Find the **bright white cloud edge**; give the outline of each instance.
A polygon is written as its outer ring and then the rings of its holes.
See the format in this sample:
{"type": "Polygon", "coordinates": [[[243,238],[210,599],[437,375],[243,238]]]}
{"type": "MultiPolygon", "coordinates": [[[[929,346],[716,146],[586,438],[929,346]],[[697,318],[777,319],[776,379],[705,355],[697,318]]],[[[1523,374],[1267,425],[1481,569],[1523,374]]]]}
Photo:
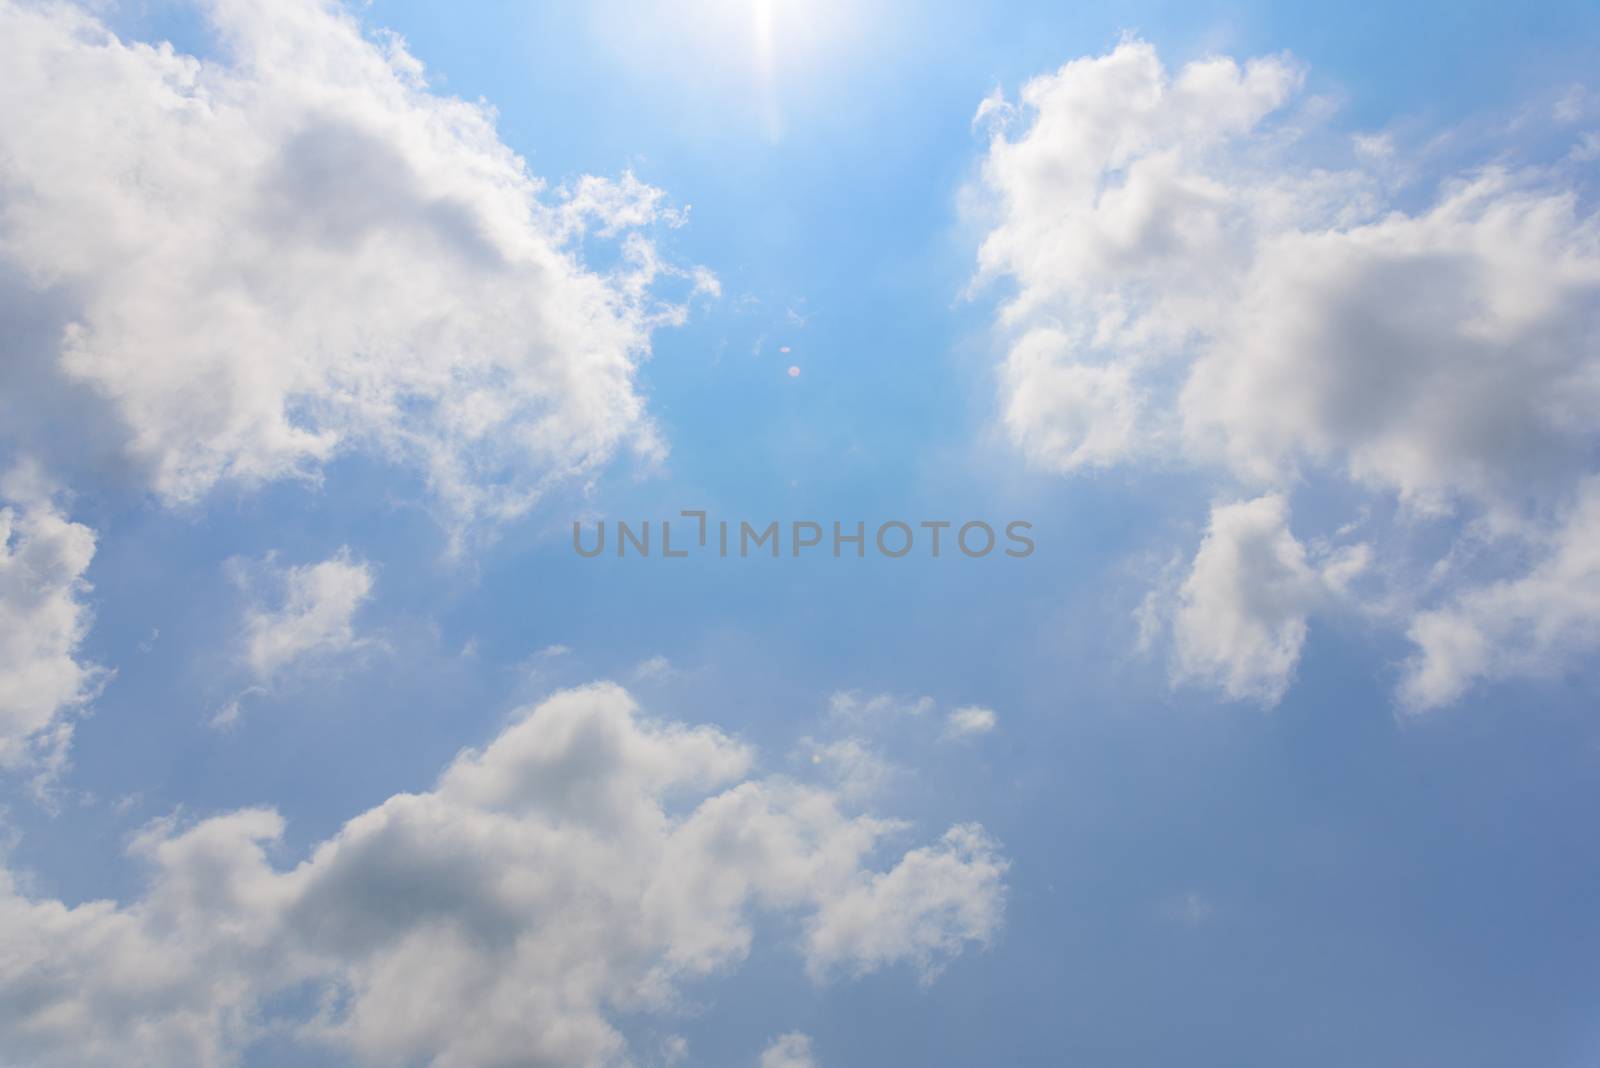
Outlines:
{"type": "MultiPolygon", "coordinates": [[[[1506,577],[1477,589],[1458,583],[1427,589],[1391,561],[1384,574],[1403,576],[1383,596],[1418,646],[1396,692],[1408,708],[1437,707],[1485,680],[1552,673],[1600,645],[1594,565],[1573,546],[1600,541],[1588,487],[1600,430],[1600,217],[1580,207],[1575,155],[1551,168],[1494,166],[1445,179],[1419,209],[1396,207],[1392,141],[1358,136],[1336,165],[1299,65],[1287,56],[1201,59],[1169,73],[1150,44],[1130,38],[1106,55],[1075,60],[1026,84],[1016,105],[997,94],[984,101],[975,124],[992,130],[977,202],[993,216],[980,252],[980,280],[1005,278],[1016,286],[999,319],[1010,345],[1000,373],[1004,425],[1025,458],[1043,468],[1074,473],[1128,462],[1209,466],[1239,508],[1261,513],[1309,472],[1329,473],[1399,503],[1410,517],[1461,515],[1493,534],[1506,577]]],[[[1211,684],[1230,697],[1276,703],[1290,685],[1309,614],[1328,603],[1287,530],[1251,541],[1263,554],[1224,564],[1243,545],[1245,512],[1218,509],[1171,621],[1177,677],[1211,684]]]]}
{"type": "MultiPolygon", "coordinates": [[[[172,503],[194,502],[223,480],[247,486],[285,477],[316,478],[333,458],[359,451],[417,472],[452,531],[521,514],[555,483],[588,477],[622,448],[652,459],[664,451],[633,380],[655,326],[681,320],[685,308],[653,297],[658,279],[682,274],[684,290],[716,292],[710,273],[674,267],[646,235],[685,220],[658,191],[634,178],[584,178],[553,192],[498,137],[490,107],[430,92],[418,62],[395,36],[369,33],[341,6],[321,0],[290,0],[266,8],[239,0],[198,0],[219,54],[206,60],[116,37],[85,7],[0,1],[0,162],[0,306],[44,323],[17,336],[6,405],[15,429],[30,409],[95,404],[93,425],[172,503]],[[611,240],[618,260],[603,271],[585,266],[575,250],[584,234],[611,240]]],[[[44,453],[70,448],[44,425],[16,446],[44,453]]]]}
{"type": "Polygon", "coordinates": [[[0,1057],[47,1068],[139,1064],[230,1065],[265,1029],[349,1051],[361,1061],[466,1068],[495,1064],[606,1065],[623,1063],[629,1051],[610,1014],[680,1010],[684,984],[735,968],[750,950],[760,913],[791,916],[806,970],[817,982],[903,964],[927,981],[964,948],[990,943],[1002,925],[1006,861],[977,825],[957,825],[933,842],[873,863],[907,828],[897,821],[850,813],[835,791],[782,777],[752,775],[754,753],[718,729],[648,721],[616,685],[600,684],[561,693],[522,713],[487,747],[462,753],[427,792],[399,794],[351,820],[296,866],[280,866],[283,819],[269,809],[242,810],[187,824],[157,822],[134,839],[132,850],[150,872],[144,892],[132,901],[69,904],[32,895],[8,872],[0,890],[0,1057]]]}
{"type": "Polygon", "coordinates": [[[24,464],[0,479],[0,769],[33,771],[37,790],[48,789],[65,766],[73,727],[71,714],[92,700],[106,679],[106,671],[85,659],[79,650],[91,623],[86,573],[96,550],[96,532],[62,514],[35,469],[24,464]]]}

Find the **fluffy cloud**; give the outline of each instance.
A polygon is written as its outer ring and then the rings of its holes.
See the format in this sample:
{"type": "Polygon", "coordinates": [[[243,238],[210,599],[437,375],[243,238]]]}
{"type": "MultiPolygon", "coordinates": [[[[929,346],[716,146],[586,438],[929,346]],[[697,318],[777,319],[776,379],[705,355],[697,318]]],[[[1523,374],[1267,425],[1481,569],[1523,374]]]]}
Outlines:
{"type": "Polygon", "coordinates": [[[287,981],[277,917],[285,888],[269,869],[262,850],[282,833],[282,822],[270,811],[244,811],[209,821],[182,835],[147,834],[134,843],[134,852],[153,866],[154,876],[146,897],[127,909],[103,900],[76,905],[28,897],[11,874],[0,872],[0,1053],[8,1062],[44,1066],[129,1064],[147,1068],[180,1064],[204,1067],[232,1063],[232,1051],[252,1031],[255,992],[266,984],[287,981]]]}
{"type": "Polygon", "coordinates": [[[1007,277],[1018,290],[1003,312],[1004,324],[1017,333],[1002,373],[1007,425],[1018,444],[1035,462],[1065,470],[1116,462],[1136,452],[1158,412],[1148,411],[1147,380],[1170,350],[1216,316],[1229,266],[1240,258],[1231,245],[1248,215],[1247,198],[1212,173],[1208,162],[1285,101],[1299,82],[1298,72],[1283,59],[1257,60],[1242,70],[1225,58],[1193,64],[1171,80],[1149,45],[1130,41],[1103,58],[1078,60],[1023,87],[1020,114],[1031,121],[1015,140],[1002,124],[991,140],[982,175],[997,217],[979,252],[981,278],[1007,277]]]}
{"type": "Polygon", "coordinates": [[[1401,687],[1402,700],[1412,709],[1426,710],[1455,700],[1478,680],[1547,675],[1567,663],[1579,662],[1600,643],[1600,479],[1587,481],[1576,507],[1550,539],[1539,562],[1524,576],[1467,590],[1446,606],[1419,614],[1410,625],[1409,636],[1418,649],[1407,664],[1401,687]]]}
{"type": "Polygon", "coordinates": [[[210,725],[220,729],[232,728],[241,719],[246,698],[267,693],[294,669],[325,663],[331,658],[373,645],[372,639],[359,637],[355,628],[355,615],[369,600],[375,580],[374,567],[342,548],[333,557],[319,563],[282,567],[271,553],[264,561],[252,563],[236,558],[229,561],[230,575],[249,599],[244,611],[240,656],[253,681],[209,718],[210,725]]]}
{"type": "Polygon", "coordinates": [[[1595,362],[1600,293],[1600,222],[1578,214],[1573,193],[1525,186],[1529,180],[1493,172],[1450,186],[1438,204],[1414,217],[1396,212],[1358,227],[1276,234],[1259,245],[1233,313],[1194,368],[1180,401],[1186,434],[1199,448],[1214,444],[1242,474],[1278,480],[1306,459],[1340,464],[1351,476],[1436,510],[1461,497],[1497,509],[1515,510],[1528,499],[1562,499],[1587,468],[1600,422],[1600,366],[1595,362]]]}
{"type": "Polygon", "coordinates": [[[894,963],[912,963],[926,983],[970,940],[986,945],[998,930],[1003,917],[1001,891],[1007,864],[996,855],[994,844],[976,824],[951,827],[937,844],[912,850],[889,871],[871,875],[823,901],[812,924],[808,944],[808,970],[819,978],[837,966],[860,975],[894,963]]]}
{"type": "MultiPolygon", "coordinates": [[[[1571,171],[1491,168],[1443,180],[1435,193],[1396,202],[1389,140],[1369,137],[1339,149],[1316,135],[1318,102],[1298,99],[1302,73],[1287,57],[1205,59],[1169,73],[1147,43],[1127,40],[1108,55],[1077,60],[1024,86],[1018,106],[993,98],[981,110],[992,133],[981,179],[994,222],[980,250],[980,279],[1007,279],[1016,289],[1000,316],[1010,347],[1000,375],[1005,423],[1018,448],[1036,465],[1066,472],[1140,460],[1205,463],[1235,485],[1281,491],[1312,470],[1400,500],[1409,515],[1466,517],[1504,540],[1507,560],[1547,548],[1553,555],[1511,586],[1529,598],[1549,589],[1538,576],[1565,567],[1551,517],[1572,513],[1600,435],[1600,219],[1581,208],[1571,171]]],[[[1180,657],[1192,675],[1210,677],[1233,695],[1279,696],[1297,657],[1318,581],[1304,572],[1287,531],[1260,544],[1265,556],[1251,565],[1267,585],[1201,574],[1223,566],[1226,543],[1213,528],[1175,626],[1180,657]],[[1230,589],[1273,590],[1261,612],[1217,591],[1216,581],[1230,589]],[[1219,631],[1200,625],[1214,608],[1219,631]]],[[[1474,654],[1453,609],[1419,616],[1413,635],[1432,644],[1427,664],[1474,654]]],[[[1562,641],[1500,632],[1534,659],[1577,648],[1598,617],[1562,626],[1562,641]]],[[[1415,601],[1424,591],[1407,587],[1394,600],[1415,601]]],[[[1551,601],[1552,612],[1588,610],[1551,601]]]]}
{"type": "Polygon", "coordinates": [[[72,728],[66,714],[93,698],[103,677],[102,669],[82,659],[78,649],[90,625],[85,573],[95,552],[95,533],[86,526],[69,521],[53,505],[27,470],[17,469],[0,482],[0,769],[40,765],[46,775],[64,759],[72,728]]]}
{"type": "MultiPolygon", "coordinates": [[[[0,32],[0,298],[30,324],[10,343],[8,383],[31,394],[27,407],[61,408],[69,397],[100,405],[106,417],[95,424],[168,501],[192,501],[226,478],[247,484],[289,476],[311,477],[340,452],[359,449],[418,470],[453,521],[518,514],[553,482],[590,471],[624,447],[652,456],[661,449],[633,382],[654,325],[680,318],[683,309],[654,302],[651,284],[663,273],[685,273],[665,263],[640,228],[682,222],[657,191],[633,179],[586,178],[553,194],[497,136],[488,107],[430,93],[418,63],[395,37],[367,37],[354,18],[327,0],[293,0],[266,8],[237,0],[199,0],[221,57],[202,59],[114,37],[90,12],[64,4],[0,2],[0,32]],[[582,264],[575,245],[585,234],[617,238],[617,265],[601,273],[582,264]]],[[[714,291],[716,282],[701,271],[684,286],[714,291]]]]}
{"type": "Polygon", "coordinates": [[[132,903],[92,902],[76,906],[28,897],[13,881],[0,887],[0,1058],[42,1065],[229,1065],[264,1027],[346,1050],[362,1061],[464,1068],[505,1064],[596,1065],[623,1063],[628,1053],[610,1013],[674,1011],[682,983],[734,967],[750,949],[757,911],[795,916],[807,969],[816,977],[907,962],[926,977],[963,948],[992,939],[1000,924],[1005,864],[979,827],[959,826],[881,869],[870,862],[902,825],[844,811],[830,791],[781,778],[751,777],[753,753],[716,729],[646,721],[619,687],[603,684],[557,695],[524,713],[487,747],[463,753],[427,792],[397,795],[355,818],[292,869],[271,863],[284,825],[270,810],[241,811],[185,827],[155,825],[134,843],[152,873],[146,891],[132,903]]]}
{"type": "Polygon", "coordinates": [[[762,1053],[759,1060],[759,1068],[815,1068],[816,1063],[813,1057],[810,1037],[802,1033],[793,1032],[778,1037],[762,1053]]]}
{"type": "Polygon", "coordinates": [[[1365,545],[1347,547],[1318,562],[1310,560],[1305,546],[1290,532],[1288,504],[1282,496],[1270,495],[1248,501],[1214,506],[1209,527],[1181,589],[1173,624],[1178,674],[1214,684],[1231,697],[1275,704],[1289,686],[1305,640],[1309,613],[1343,592],[1349,582],[1366,567],[1369,553],[1365,545]]]}
{"type": "Polygon", "coordinates": [[[370,598],[375,576],[370,563],[354,558],[346,548],[326,561],[274,571],[271,578],[282,591],[273,604],[252,604],[245,613],[245,656],[250,668],[259,681],[265,682],[294,663],[307,657],[349,650],[358,645],[353,622],[357,610],[370,598]]]}

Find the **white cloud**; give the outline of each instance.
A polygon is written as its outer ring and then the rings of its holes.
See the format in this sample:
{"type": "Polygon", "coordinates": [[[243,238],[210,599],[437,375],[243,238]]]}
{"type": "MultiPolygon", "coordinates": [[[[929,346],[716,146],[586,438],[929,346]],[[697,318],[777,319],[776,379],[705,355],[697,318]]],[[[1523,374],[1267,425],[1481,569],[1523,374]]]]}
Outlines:
{"type": "Polygon", "coordinates": [[[1568,663],[1577,663],[1600,643],[1600,478],[1587,481],[1577,505],[1552,536],[1540,558],[1523,576],[1466,590],[1447,605],[1415,616],[1408,633],[1418,650],[1406,665],[1400,696],[1411,709],[1422,710],[1452,702],[1478,680],[1552,675],[1568,663]]]}
{"type": "Polygon", "coordinates": [[[29,898],[10,872],[0,871],[0,1054],[8,1062],[42,1066],[191,1065],[202,1068],[233,1063],[230,1050],[252,1029],[252,994],[260,984],[283,980],[274,914],[283,905],[261,849],[281,833],[281,821],[272,813],[253,809],[208,821],[184,834],[164,838],[156,831],[137,840],[133,850],[153,866],[153,881],[145,898],[128,909],[102,900],[71,906],[55,900],[29,898]]]}
{"type": "Polygon", "coordinates": [[[1565,124],[1580,121],[1590,112],[1594,96],[1584,85],[1575,83],[1556,101],[1552,110],[1555,122],[1565,124]]]}
{"type": "Polygon", "coordinates": [[[1588,131],[1579,135],[1576,143],[1569,152],[1569,158],[1576,162],[1590,162],[1600,158],[1600,132],[1588,131]]]}
{"type": "Polygon", "coordinates": [[[1188,438],[1199,445],[1216,447],[1242,475],[1277,481],[1306,459],[1339,464],[1354,478],[1436,510],[1461,497],[1497,509],[1512,509],[1528,498],[1559,499],[1588,466],[1600,403],[1595,347],[1595,300],[1600,297],[1600,226],[1578,214],[1572,194],[1524,187],[1511,175],[1491,173],[1452,186],[1432,209],[1413,217],[1396,213],[1354,228],[1278,234],[1260,244],[1232,316],[1194,367],[1180,404],[1188,438]]]}
{"type": "Polygon", "coordinates": [[[991,709],[974,705],[954,709],[946,716],[946,735],[953,738],[968,737],[989,733],[995,728],[997,721],[996,713],[991,709]]]}
{"type": "Polygon", "coordinates": [[[635,666],[632,673],[635,679],[646,682],[659,682],[672,677],[678,673],[668,658],[662,655],[655,655],[642,661],[635,666]]]}
{"type": "Polygon", "coordinates": [[[759,1068],[816,1068],[816,1062],[813,1058],[811,1038],[800,1032],[792,1032],[778,1037],[762,1052],[759,1062],[759,1068]]]}
{"type": "Polygon", "coordinates": [[[320,563],[278,568],[268,562],[266,579],[277,588],[270,602],[258,602],[245,609],[245,659],[256,678],[265,684],[290,667],[309,658],[350,651],[362,643],[355,633],[354,616],[370,597],[375,578],[373,567],[344,549],[320,563]]]}
{"type": "MultiPolygon", "coordinates": [[[[999,316],[1010,347],[999,376],[1006,427],[1025,458],[1041,467],[1067,472],[1141,460],[1206,465],[1224,482],[1280,492],[1314,469],[1403,502],[1407,514],[1477,518],[1511,545],[1507,558],[1554,539],[1547,517],[1571,510],[1600,438],[1600,219],[1584,209],[1568,171],[1493,167],[1443,180],[1432,195],[1408,190],[1404,209],[1392,199],[1396,146],[1389,136],[1319,137],[1319,101],[1298,99],[1302,74],[1286,57],[1205,59],[1169,73],[1149,44],[1130,39],[1105,56],[1077,60],[1024,86],[1015,116],[991,136],[981,183],[993,223],[981,247],[979,280],[1006,279],[1016,287],[999,316]]],[[[1193,672],[1215,676],[1229,692],[1275,699],[1293,670],[1318,582],[1296,569],[1286,530],[1260,568],[1273,574],[1271,605],[1259,613],[1213,590],[1192,589],[1192,627],[1179,620],[1180,656],[1193,672]],[[1226,626],[1217,634],[1197,627],[1214,607],[1226,626]]],[[[1450,642],[1442,616],[1424,616],[1441,658],[1450,642]]],[[[1424,590],[1393,590],[1395,603],[1414,602],[1424,590]]]]}
{"type": "MultiPolygon", "coordinates": [[[[323,562],[285,567],[278,563],[275,553],[256,563],[234,558],[227,563],[230,575],[246,596],[239,655],[253,680],[208,718],[208,726],[222,730],[234,728],[242,718],[246,699],[272,693],[278,683],[297,671],[327,664],[340,656],[382,644],[357,634],[355,616],[370,599],[375,580],[375,568],[343,548],[323,562]]],[[[470,656],[474,644],[469,640],[462,652],[470,656]]]]}
{"type": "Polygon", "coordinates": [[[155,825],[134,843],[152,873],[144,893],[130,903],[92,902],[76,906],[27,896],[13,881],[0,886],[0,1058],[48,1067],[143,1064],[228,1065],[264,1027],[348,1051],[364,1062],[460,1068],[493,1064],[607,1065],[623,1063],[628,1051],[609,1014],[681,1010],[683,983],[736,967],[751,948],[756,911],[787,913],[798,920],[806,967],[818,979],[836,970],[860,973],[904,961],[927,977],[957,952],[992,939],[1001,921],[1005,863],[979,828],[962,825],[880,870],[868,861],[902,830],[897,822],[842,813],[832,792],[780,778],[751,778],[751,750],[714,729],[644,720],[621,688],[603,684],[556,695],[520,717],[487,747],[460,755],[427,792],[396,795],[350,821],[293,869],[273,865],[284,823],[270,810],[236,812],[187,827],[155,825]],[[271,995],[293,989],[319,996],[270,1003],[271,995]],[[300,1013],[283,1006],[303,1000],[319,1006],[300,1013]]]}
{"type": "Polygon", "coordinates": [[[856,690],[834,692],[829,698],[828,713],[830,718],[860,726],[881,725],[903,717],[918,717],[930,712],[934,706],[933,698],[926,696],[910,698],[889,694],[866,695],[856,690]]]}
{"type": "Polygon", "coordinates": [[[838,691],[830,695],[823,739],[801,738],[798,754],[835,785],[842,797],[857,801],[878,796],[907,779],[907,769],[887,759],[883,753],[885,744],[897,748],[919,745],[930,739],[957,740],[986,733],[994,729],[998,718],[991,709],[975,705],[957,708],[943,714],[942,730],[933,715],[936,704],[932,697],[909,698],[887,693],[869,695],[857,690],[838,691]]]}
{"type": "MultiPolygon", "coordinates": [[[[1227,272],[1226,241],[1241,206],[1204,163],[1286,101],[1300,80],[1294,67],[1282,59],[1256,60],[1241,71],[1230,59],[1197,62],[1170,79],[1149,44],[1128,41],[1107,56],[1073,61],[1054,74],[1033,79],[1022,90],[1019,116],[1030,120],[1014,140],[1003,127],[992,137],[982,175],[997,217],[979,252],[982,277],[1009,277],[1019,289],[1003,314],[1008,325],[1056,328],[1065,347],[1055,358],[1089,366],[1119,364],[1136,350],[1183,338],[1191,315],[1208,312],[1217,271],[1227,272]],[[1194,263],[1214,259],[1211,272],[1193,273],[1194,263]]],[[[1022,346],[1013,359],[1034,365],[1014,368],[1013,392],[1049,370],[1053,361],[1022,346]]]]}
{"type": "Polygon", "coordinates": [[[1209,527],[1180,590],[1173,623],[1178,676],[1215,685],[1233,699],[1254,699],[1270,706],[1280,700],[1291,681],[1305,641],[1308,615],[1342,590],[1368,564],[1367,546],[1350,546],[1315,562],[1290,530],[1288,505],[1282,496],[1270,495],[1247,501],[1214,506],[1209,527]]]}
{"type": "Polygon", "coordinates": [[[888,785],[902,773],[901,769],[885,759],[869,740],[854,736],[847,736],[822,742],[807,737],[801,741],[801,749],[815,769],[834,785],[844,799],[855,801],[865,800],[881,794],[888,785]]]}
{"type": "MultiPolygon", "coordinates": [[[[657,191],[633,178],[584,178],[554,195],[497,136],[489,107],[430,93],[419,65],[396,37],[368,37],[352,15],[324,0],[291,0],[266,8],[236,0],[199,3],[220,44],[215,60],[117,39],[88,12],[63,4],[20,4],[0,2],[0,184],[0,274],[21,279],[7,299],[50,319],[6,360],[34,367],[27,388],[99,397],[112,414],[96,432],[122,434],[117,443],[168,501],[194,501],[224,478],[247,484],[290,476],[314,477],[335,454],[358,449],[419,470],[452,523],[519,514],[555,481],[589,472],[624,447],[654,457],[662,449],[633,382],[654,325],[681,319],[682,309],[652,301],[652,280],[672,272],[639,228],[683,221],[657,191]],[[585,232],[619,239],[619,264],[603,274],[582,265],[574,248],[585,232]]],[[[692,279],[699,292],[716,288],[703,271],[692,279]]]]}
{"type": "Polygon", "coordinates": [[[1579,212],[1574,193],[1536,175],[1491,170],[1446,184],[1435,203],[1413,214],[1391,208],[1375,178],[1353,162],[1343,171],[1312,169],[1288,154],[1301,135],[1291,101],[1301,76],[1285,59],[1199,61],[1170,76],[1147,43],[1133,41],[1030,82],[1021,96],[1032,122],[1013,140],[1001,132],[991,142],[983,174],[998,217],[979,254],[982,273],[1018,284],[1003,320],[1019,332],[1003,373],[1008,423],[1024,452],[1043,465],[1064,469],[1126,458],[1142,443],[1209,452],[1247,478],[1279,482],[1306,459],[1341,467],[1355,478],[1425,500],[1456,494],[1496,503],[1543,479],[1562,487],[1586,460],[1600,394],[1593,358],[1594,300],[1600,293],[1600,222],[1579,212]]]}
{"type": "Polygon", "coordinates": [[[1059,328],[1047,326],[1031,329],[1014,344],[1002,370],[1006,423],[1019,447],[1036,462],[1062,470],[1104,466],[1129,458],[1138,448],[1139,401],[1132,386],[1130,370],[1126,366],[1077,363],[1064,358],[1072,347],[1068,335],[1059,328]]]}
{"type": "Polygon", "coordinates": [[[663,1064],[670,1067],[684,1062],[688,1056],[688,1041],[682,1035],[672,1035],[664,1039],[661,1045],[661,1060],[663,1064]]]}
{"type": "Polygon", "coordinates": [[[1003,885],[1007,865],[980,826],[969,824],[951,828],[936,845],[911,850],[889,872],[857,874],[851,887],[823,902],[808,936],[808,966],[814,976],[824,976],[837,965],[860,975],[894,963],[910,962],[927,982],[969,941],[987,946],[1003,920],[1003,885]]]}
{"type": "Polygon", "coordinates": [[[62,516],[27,468],[17,468],[0,483],[0,769],[31,767],[42,773],[41,786],[58,771],[65,760],[72,727],[68,714],[93,699],[104,679],[104,670],[84,660],[79,648],[89,629],[91,614],[85,598],[90,588],[84,577],[95,551],[95,532],[62,516]]]}
{"type": "Polygon", "coordinates": [[[1006,99],[1003,89],[997,85],[995,89],[981,101],[971,123],[971,128],[975,131],[991,131],[998,128],[1002,128],[1014,118],[1015,108],[1006,99]]]}

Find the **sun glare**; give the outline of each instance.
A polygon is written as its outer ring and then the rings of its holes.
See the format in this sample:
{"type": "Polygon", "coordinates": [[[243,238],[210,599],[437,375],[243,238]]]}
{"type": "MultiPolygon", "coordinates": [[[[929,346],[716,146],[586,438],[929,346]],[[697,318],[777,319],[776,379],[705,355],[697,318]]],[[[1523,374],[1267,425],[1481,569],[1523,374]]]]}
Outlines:
{"type": "Polygon", "coordinates": [[[756,69],[763,110],[762,118],[769,138],[776,140],[781,134],[781,118],[778,107],[776,58],[777,9],[781,0],[753,0],[752,9],[754,28],[756,69]]]}
{"type": "Polygon", "coordinates": [[[771,141],[781,138],[787,114],[826,80],[826,68],[837,62],[853,34],[849,29],[864,17],[864,9],[834,0],[703,0],[665,4],[597,3],[593,9],[599,35],[616,46],[630,68],[690,93],[709,92],[722,97],[733,113],[743,110],[771,141]]]}

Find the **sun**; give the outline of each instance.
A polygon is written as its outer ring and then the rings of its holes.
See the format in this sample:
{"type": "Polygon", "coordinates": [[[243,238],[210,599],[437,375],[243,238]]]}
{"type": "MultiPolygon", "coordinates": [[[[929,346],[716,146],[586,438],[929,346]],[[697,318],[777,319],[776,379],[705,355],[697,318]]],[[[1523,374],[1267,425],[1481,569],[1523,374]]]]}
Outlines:
{"type": "Polygon", "coordinates": [[[592,11],[601,35],[617,48],[631,72],[645,72],[686,93],[714,92],[736,110],[750,113],[771,141],[782,138],[786,115],[827,83],[829,67],[836,63],[864,14],[863,5],[836,0],[668,0],[658,3],[641,3],[636,0],[597,0],[592,11]]]}

